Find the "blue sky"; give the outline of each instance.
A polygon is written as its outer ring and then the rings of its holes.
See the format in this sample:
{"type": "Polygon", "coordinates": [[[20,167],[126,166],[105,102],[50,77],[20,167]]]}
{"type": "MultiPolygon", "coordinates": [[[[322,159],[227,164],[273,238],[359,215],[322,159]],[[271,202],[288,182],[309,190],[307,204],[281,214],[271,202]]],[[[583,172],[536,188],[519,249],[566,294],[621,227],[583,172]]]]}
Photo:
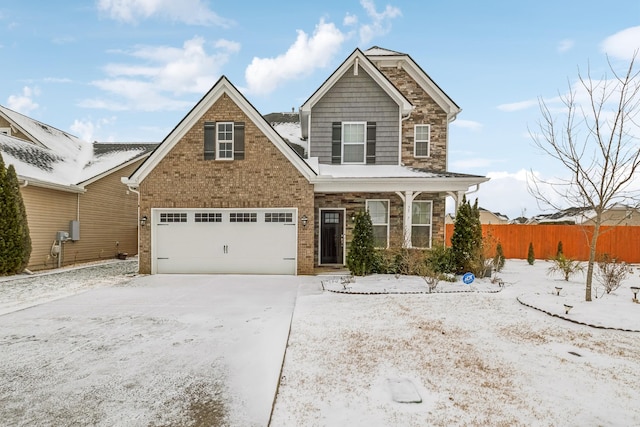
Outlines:
{"type": "Polygon", "coordinates": [[[526,190],[526,172],[531,170],[551,179],[564,171],[534,148],[527,130],[535,127],[539,116],[537,98],[552,101],[575,82],[579,69],[584,72],[588,68],[598,78],[608,71],[607,54],[614,67],[627,65],[633,49],[640,47],[640,3],[636,0],[584,1],[467,1],[353,0],[310,2],[240,2],[196,0],[69,0],[62,2],[35,0],[26,2],[12,1],[0,5],[1,104],[90,141],[161,141],[222,74],[226,75],[261,113],[296,110],[356,47],[366,49],[375,45],[409,54],[463,110],[451,127],[449,170],[492,177],[475,195],[482,207],[514,217],[542,212],[526,190]]]}

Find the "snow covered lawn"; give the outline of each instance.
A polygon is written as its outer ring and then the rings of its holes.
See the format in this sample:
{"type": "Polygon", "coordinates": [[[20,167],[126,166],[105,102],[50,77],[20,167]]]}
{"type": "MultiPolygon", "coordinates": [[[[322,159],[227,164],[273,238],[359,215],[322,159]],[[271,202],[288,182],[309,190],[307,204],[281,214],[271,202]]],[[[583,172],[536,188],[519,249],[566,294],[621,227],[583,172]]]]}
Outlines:
{"type": "MultiPolygon", "coordinates": [[[[564,302],[571,302],[574,306],[566,317],[587,323],[640,330],[640,304],[633,303],[629,286],[638,283],[637,271],[613,294],[585,303],[582,276],[565,282],[546,275],[549,263],[539,260],[531,267],[523,260],[507,260],[504,271],[498,274],[506,284],[500,293],[487,293],[500,287],[483,278],[470,285],[441,283],[436,294],[402,294],[406,292],[426,291],[426,287],[420,278],[384,276],[357,277],[346,291],[377,294],[339,294],[307,288],[307,293],[299,295],[278,396],[272,421],[272,426],[449,426],[454,425],[521,426],[542,425],[619,426],[640,425],[640,333],[598,329],[566,321],[520,304],[517,298],[557,315],[564,315],[564,302]],[[399,382],[421,397],[422,403],[396,403],[391,395],[399,382]],[[560,283],[563,289],[558,297],[554,288],[560,283]]],[[[325,287],[345,292],[344,286],[337,280],[325,277],[325,287]]]]}

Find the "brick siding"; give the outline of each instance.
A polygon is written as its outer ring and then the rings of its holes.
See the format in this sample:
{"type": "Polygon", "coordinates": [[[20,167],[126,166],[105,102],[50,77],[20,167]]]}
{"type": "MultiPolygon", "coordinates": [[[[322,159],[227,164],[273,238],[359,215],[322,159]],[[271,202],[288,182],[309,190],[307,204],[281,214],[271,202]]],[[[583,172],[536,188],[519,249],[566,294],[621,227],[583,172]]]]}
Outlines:
{"type": "MultiPolygon", "coordinates": [[[[299,216],[306,215],[309,219],[308,227],[298,226],[298,274],[309,274],[313,273],[313,239],[314,209],[313,186],[228,96],[222,95],[148,175],[140,185],[141,199],[141,215],[151,217],[151,208],[242,208],[297,207],[299,216]],[[245,159],[229,161],[204,160],[204,122],[223,121],[245,122],[245,159]]],[[[151,254],[150,227],[141,227],[140,242],[140,273],[151,273],[151,254]]]]}

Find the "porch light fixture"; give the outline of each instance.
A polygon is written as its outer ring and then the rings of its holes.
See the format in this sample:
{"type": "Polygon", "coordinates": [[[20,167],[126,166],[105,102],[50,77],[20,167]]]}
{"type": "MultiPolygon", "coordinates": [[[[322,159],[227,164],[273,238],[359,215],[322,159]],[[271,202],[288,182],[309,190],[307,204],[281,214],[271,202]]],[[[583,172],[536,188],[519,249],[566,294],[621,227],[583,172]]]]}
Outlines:
{"type": "Polygon", "coordinates": [[[304,214],[301,218],[301,220],[303,227],[306,227],[308,222],[308,217],[305,215],[304,214]]]}
{"type": "Polygon", "coordinates": [[[640,287],[634,286],[633,286],[630,288],[634,296],[633,300],[634,302],[638,302],[637,295],[639,291],[640,293],[640,287]]]}
{"type": "Polygon", "coordinates": [[[148,218],[147,217],[146,215],[144,216],[140,219],[140,224],[141,226],[145,226],[148,218]]]}

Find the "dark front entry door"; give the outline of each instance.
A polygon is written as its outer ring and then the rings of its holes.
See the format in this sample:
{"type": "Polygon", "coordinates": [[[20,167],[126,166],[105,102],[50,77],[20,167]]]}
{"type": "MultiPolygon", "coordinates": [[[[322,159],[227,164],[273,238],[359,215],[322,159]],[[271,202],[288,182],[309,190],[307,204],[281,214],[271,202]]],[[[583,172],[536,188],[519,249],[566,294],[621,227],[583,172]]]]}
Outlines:
{"type": "Polygon", "coordinates": [[[321,219],[320,232],[321,236],[320,261],[321,264],[343,264],[343,249],[344,239],[343,235],[344,223],[344,211],[340,210],[323,210],[321,213],[321,219]]]}

